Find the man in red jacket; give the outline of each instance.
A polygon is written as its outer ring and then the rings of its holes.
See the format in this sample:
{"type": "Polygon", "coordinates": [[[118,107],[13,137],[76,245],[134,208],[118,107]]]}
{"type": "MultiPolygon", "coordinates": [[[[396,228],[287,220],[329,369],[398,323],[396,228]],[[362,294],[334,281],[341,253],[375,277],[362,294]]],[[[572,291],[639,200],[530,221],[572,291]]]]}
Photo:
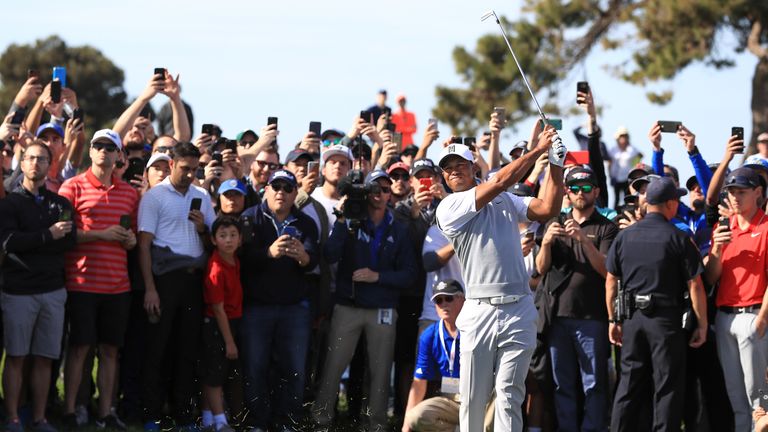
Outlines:
{"type": "Polygon", "coordinates": [[[405,107],[406,103],[406,99],[405,95],[401,93],[395,98],[400,109],[397,112],[393,113],[391,121],[396,125],[396,132],[402,133],[402,146],[401,151],[405,149],[408,145],[414,144],[412,136],[417,131],[417,125],[415,116],[412,112],[406,111],[405,107]]]}

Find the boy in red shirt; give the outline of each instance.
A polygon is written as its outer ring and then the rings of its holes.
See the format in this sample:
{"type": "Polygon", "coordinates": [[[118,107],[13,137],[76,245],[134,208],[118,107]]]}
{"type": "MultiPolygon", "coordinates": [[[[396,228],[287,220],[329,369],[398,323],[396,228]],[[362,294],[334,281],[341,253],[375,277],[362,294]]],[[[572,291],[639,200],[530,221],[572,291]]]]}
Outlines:
{"type": "Polygon", "coordinates": [[[240,264],[236,254],[241,241],[240,225],[235,218],[224,216],[217,219],[212,226],[212,242],[216,248],[209,260],[204,285],[204,298],[206,306],[203,328],[203,351],[202,355],[203,377],[203,427],[220,432],[233,432],[227,421],[224,409],[222,388],[229,376],[238,375],[233,373],[238,358],[237,337],[239,321],[242,315],[242,288],[240,280],[240,264]]]}

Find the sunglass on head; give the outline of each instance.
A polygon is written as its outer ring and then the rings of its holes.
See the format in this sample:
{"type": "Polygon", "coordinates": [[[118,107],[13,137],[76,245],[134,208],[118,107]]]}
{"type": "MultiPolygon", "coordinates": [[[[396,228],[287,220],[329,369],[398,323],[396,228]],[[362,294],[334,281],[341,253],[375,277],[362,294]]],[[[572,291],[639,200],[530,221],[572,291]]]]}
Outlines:
{"type": "Polygon", "coordinates": [[[259,160],[256,160],[256,163],[262,168],[267,168],[270,170],[275,170],[278,168],[278,164],[259,160]]]}
{"type": "Polygon", "coordinates": [[[575,185],[573,186],[569,186],[569,189],[572,193],[577,194],[581,191],[584,193],[591,193],[594,187],[595,186],[589,185],[585,185],[579,186],[575,185]]]}
{"type": "Polygon", "coordinates": [[[92,148],[98,151],[104,150],[110,153],[118,151],[117,146],[113,145],[115,144],[110,144],[102,143],[96,142],[98,143],[93,143],[91,146],[92,148]]]}
{"type": "Polygon", "coordinates": [[[393,181],[397,181],[401,180],[403,181],[407,181],[410,179],[410,175],[406,173],[401,173],[403,174],[398,173],[394,173],[389,175],[390,179],[393,181]]]}
{"type": "Polygon", "coordinates": [[[293,185],[283,182],[275,182],[270,185],[270,186],[274,192],[278,192],[283,191],[289,194],[294,192],[295,188],[293,185]]]}
{"type": "Polygon", "coordinates": [[[441,305],[445,300],[446,303],[450,303],[454,301],[454,296],[448,296],[442,295],[444,296],[439,296],[434,299],[434,303],[437,305],[441,305]]]}
{"type": "Polygon", "coordinates": [[[329,146],[333,145],[340,144],[342,140],[342,138],[336,138],[332,140],[328,139],[322,141],[323,146],[329,146]]]}

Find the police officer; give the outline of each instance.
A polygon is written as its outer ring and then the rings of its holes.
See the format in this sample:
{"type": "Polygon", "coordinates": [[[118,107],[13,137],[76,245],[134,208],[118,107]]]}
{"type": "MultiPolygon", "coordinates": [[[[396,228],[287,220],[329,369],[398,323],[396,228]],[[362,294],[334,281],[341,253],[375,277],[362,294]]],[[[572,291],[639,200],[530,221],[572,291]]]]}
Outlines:
{"type": "Polygon", "coordinates": [[[707,319],[705,297],[700,275],[704,271],[698,250],[691,240],[668,222],[677,214],[679,198],[688,192],[683,189],[678,189],[671,178],[652,179],[646,188],[647,215],[640,221],[621,232],[612,245],[607,256],[606,299],[609,321],[609,337],[611,342],[621,346],[621,376],[615,397],[611,425],[612,432],[635,430],[647,401],[641,399],[653,390],[653,431],[679,431],[683,412],[685,377],[685,333],[681,325],[684,289],[688,289],[698,324],[689,342],[690,347],[700,347],[706,341],[707,319]],[[617,309],[613,304],[618,294],[621,307],[617,309]]]}

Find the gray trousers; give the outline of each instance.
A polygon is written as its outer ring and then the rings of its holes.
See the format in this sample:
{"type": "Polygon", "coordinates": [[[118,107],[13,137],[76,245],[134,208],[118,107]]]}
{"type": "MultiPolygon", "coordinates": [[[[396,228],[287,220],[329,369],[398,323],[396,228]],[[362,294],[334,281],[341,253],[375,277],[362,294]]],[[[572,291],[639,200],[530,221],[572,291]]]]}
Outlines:
{"type": "Polygon", "coordinates": [[[483,430],[487,403],[494,389],[496,393],[494,423],[494,430],[498,432],[521,432],[523,426],[521,406],[525,397],[525,381],[536,341],[536,327],[537,315],[532,296],[526,296],[516,303],[495,306],[475,300],[467,299],[458,317],[456,324],[460,332],[460,427],[462,432],[474,432],[483,430]]]}
{"type": "Polygon", "coordinates": [[[328,338],[329,349],[323,369],[320,387],[313,408],[314,419],[321,425],[327,425],[333,420],[338,390],[342,374],[352,358],[361,333],[365,332],[367,340],[367,354],[369,363],[370,381],[371,387],[369,393],[370,431],[388,429],[387,413],[388,395],[393,358],[396,329],[397,311],[392,309],[392,324],[379,324],[379,309],[366,309],[340,305],[335,305],[328,338]]]}
{"type": "Polygon", "coordinates": [[[768,334],[759,339],[755,332],[754,321],[758,314],[754,313],[731,314],[718,311],[716,316],[715,325],[716,338],[718,355],[726,378],[725,382],[727,393],[733,409],[735,430],[740,431],[752,430],[752,409],[758,406],[759,389],[768,389],[765,379],[766,369],[768,365],[768,334]]]}

